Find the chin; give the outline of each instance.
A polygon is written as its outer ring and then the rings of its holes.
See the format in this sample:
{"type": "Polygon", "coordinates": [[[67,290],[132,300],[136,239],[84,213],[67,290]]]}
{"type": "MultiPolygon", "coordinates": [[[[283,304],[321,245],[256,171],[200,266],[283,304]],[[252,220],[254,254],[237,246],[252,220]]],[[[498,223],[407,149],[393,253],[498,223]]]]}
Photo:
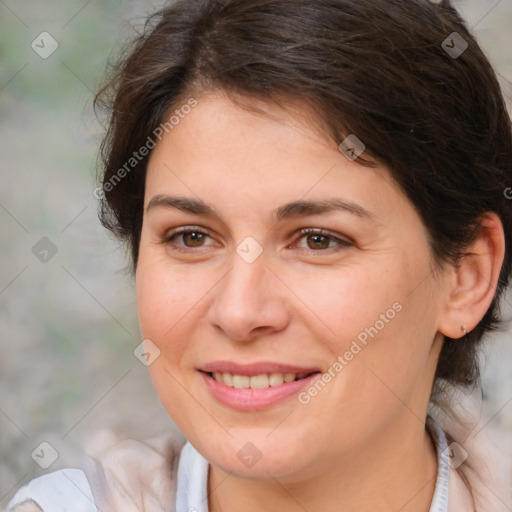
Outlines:
{"type": "Polygon", "coordinates": [[[245,441],[239,441],[239,436],[220,445],[220,443],[213,445],[202,442],[195,446],[211,464],[219,468],[226,473],[231,473],[241,478],[258,479],[267,479],[272,477],[292,480],[300,474],[306,472],[307,462],[301,458],[305,455],[303,447],[289,445],[283,450],[282,440],[276,438],[275,442],[268,440],[264,443],[245,441]]]}

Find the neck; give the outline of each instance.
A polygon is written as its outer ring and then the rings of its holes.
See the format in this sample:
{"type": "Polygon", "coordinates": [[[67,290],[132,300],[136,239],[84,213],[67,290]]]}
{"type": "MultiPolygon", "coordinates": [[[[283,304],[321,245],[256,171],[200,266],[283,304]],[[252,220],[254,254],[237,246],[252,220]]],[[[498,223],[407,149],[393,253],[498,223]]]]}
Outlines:
{"type": "Polygon", "coordinates": [[[269,475],[268,479],[252,480],[229,475],[217,467],[210,466],[208,482],[209,512],[280,512],[284,510],[321,510],[325,512],[359,512],[363,510],[378,510],[382,512],[428,512],[434,491],[437,472],[437,457],[431,437],[417,418],[411,417],[406,425],[382,433],[377,440],[343,455],[339,455],[314,478],[279,480],[269,475]]]}

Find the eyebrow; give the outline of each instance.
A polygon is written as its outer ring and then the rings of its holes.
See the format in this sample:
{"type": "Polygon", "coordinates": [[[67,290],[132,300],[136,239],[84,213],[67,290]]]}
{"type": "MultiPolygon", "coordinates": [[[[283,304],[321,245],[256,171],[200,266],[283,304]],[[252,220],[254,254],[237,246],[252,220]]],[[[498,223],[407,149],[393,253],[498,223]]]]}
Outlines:
{"type": "MultiPolygon", "coordinates": [[[[375,220],[374,215],[359,204],[347,201],[337,198],[324,199],[326,200],[312,201],[297,200],[287,203],[279,207],[273,211],[273,218],[277,221],[294,218],[299,218],[338,211],[343,211],[364,219],[371,220],[375,220]]],[[[159,207],[175,208],[187,213],[213,218],[223,221],[220,215],[210,206],[201,200],[184,197],[164,195],[159,194],[153,197],[149,202],[146,211],[159,207]]]]}

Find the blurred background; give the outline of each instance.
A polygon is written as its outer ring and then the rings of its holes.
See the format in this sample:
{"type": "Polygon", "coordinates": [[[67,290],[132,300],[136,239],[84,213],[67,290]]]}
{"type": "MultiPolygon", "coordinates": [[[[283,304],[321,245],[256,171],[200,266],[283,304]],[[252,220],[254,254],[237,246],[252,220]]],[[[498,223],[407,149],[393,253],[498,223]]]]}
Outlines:
{"type": "MultiPolygon", "coordinates": [[[[132,353],[141,341],[137,324],[134,288],[121,247],[100,227],[94,194],[98,144],[103,131],[92,111],[92,97],[102,79],[110,54],[139,31],[146,15],[163,6],[163,1],[47,0],[36,4],[27,0],[1,0],[0,7],[0,336],[0,506],[5,505],[18,487],[46,470],[43,466],[51,462],[48,471],[72,465],[74,447],[86,445],[93,430],[110,429],[125,437],[143,437],[174,427],[155,395],[145,366],[132,353]],[[53,450],[39,443],[48,442],[59,456],[53,463],[53,450]]],[[[486,397],[483,407],[484,428],[503,453],[512,459],[512,333],[510,329],[489,337],[482,370],[486,397]]],[[[512,105],[512,0],[469,0],[456,3],[498,72],[509,109],[512,105]]],[[[512,316],[512,302],[510,293],[503,304],[507,319],[512,316]]]]}

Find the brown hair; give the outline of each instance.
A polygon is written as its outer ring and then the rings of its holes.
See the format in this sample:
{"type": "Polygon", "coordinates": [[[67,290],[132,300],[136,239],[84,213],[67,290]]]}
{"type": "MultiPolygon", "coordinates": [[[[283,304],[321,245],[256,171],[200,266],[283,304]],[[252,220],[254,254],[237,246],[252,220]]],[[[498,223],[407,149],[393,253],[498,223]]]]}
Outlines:
{"type": "Polygon", "coordinates": [[[477,233],[481,216],[487,211],[496,212],[503,225],[506,238],[506,252],[494,300],[480,323],[462,339],[445,338],[435,377],[464,386],[478,382],[478,345],[485,333],[499,327],[499,300],[508,283],[512,266],[512,208],[504,192],[512,184],[512,138],[510,122],[496,76],[486,57],[449,1],[434,4],[426,0],[192,0],[180,0],[149,18],[143,32],[116,65],[110,81],[98,95],[95,104],[110,114],[109,128],[101,148],[103,164],[100,216],[102,223],[128,245],[136,270],[143,211],[144,189],[147,155],[126,167],[136,150],[146,145],[172,110],[193,93],[221,88],[233,97],[250,97],[279,102],[288,97],[312,106],[326,129],[326,134],[338,145],[348,134],[355,134],[367,147],[359,162],[368,166],[383,162],[418,212],[427,228],[435,269],[447,262],[455,265],[477,233]]]}

